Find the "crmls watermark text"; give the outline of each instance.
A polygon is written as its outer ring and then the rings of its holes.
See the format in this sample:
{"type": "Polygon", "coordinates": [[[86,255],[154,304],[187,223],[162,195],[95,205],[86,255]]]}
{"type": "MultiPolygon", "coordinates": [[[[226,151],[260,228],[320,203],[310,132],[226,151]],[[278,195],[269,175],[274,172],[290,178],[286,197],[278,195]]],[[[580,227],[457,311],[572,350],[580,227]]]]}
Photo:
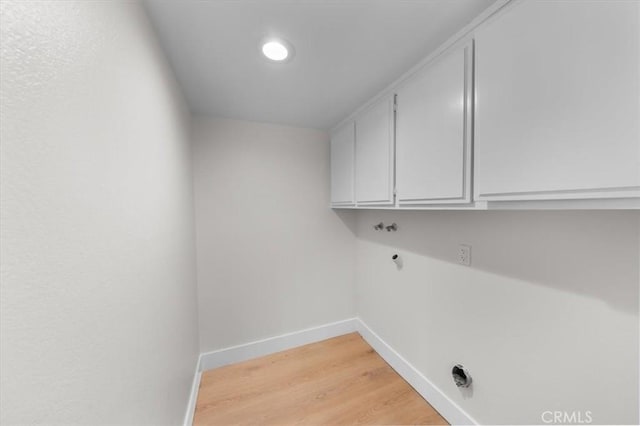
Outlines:
{"type": "Polygon", "coordinates": [[[544,411],[541,416],[543,423],[548,424],[588,424],[592,423],[592,415],[591,411],[570,411],[572,412],[564,411],[544,411]]]}

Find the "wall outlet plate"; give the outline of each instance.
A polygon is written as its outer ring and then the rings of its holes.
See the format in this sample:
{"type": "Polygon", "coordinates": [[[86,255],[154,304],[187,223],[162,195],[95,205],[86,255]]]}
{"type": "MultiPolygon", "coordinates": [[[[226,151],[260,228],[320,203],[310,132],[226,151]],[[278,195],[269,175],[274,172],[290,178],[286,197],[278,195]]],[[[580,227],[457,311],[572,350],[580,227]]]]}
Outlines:
{"type": "Polygon", "coordinates": [[[470,266],[471,262],[471,245],[461,244],[458,247],[458,253],[457,260],[458,258],[458,263],[466,266],[470,266]]]}

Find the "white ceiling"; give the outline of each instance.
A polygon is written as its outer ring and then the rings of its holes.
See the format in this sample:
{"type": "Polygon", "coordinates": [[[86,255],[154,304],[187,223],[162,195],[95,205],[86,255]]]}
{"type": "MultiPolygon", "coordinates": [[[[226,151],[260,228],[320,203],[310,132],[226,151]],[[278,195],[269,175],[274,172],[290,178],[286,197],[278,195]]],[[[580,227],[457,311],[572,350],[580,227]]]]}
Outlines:
{"type": "Polygon", "coordinates": [[[331,127],[426,56],[490,5],[495,0],[297,0],[210,1],[194,0],[172,1],[150,0],[145,5],[192,110],[196,114],[227,117],[326,129],[331,127]],[[293,43],[296,53],[294,59],[287,64],[268,63],[261,55],[258,44],[266,36],[278,36],[293,43]]]}

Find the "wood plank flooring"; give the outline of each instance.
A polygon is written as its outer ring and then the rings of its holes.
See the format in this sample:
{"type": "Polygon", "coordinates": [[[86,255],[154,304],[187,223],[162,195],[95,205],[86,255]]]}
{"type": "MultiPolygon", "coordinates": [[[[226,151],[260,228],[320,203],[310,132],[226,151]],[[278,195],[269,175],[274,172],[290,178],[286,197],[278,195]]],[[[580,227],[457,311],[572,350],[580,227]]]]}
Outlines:
{"type": "Polygon", "coordinates": [[[430,424],[447,425],[446,421],[367,344],[357,332],[252,360],[203,372],[194,419],[194,425],[238,425],[243,424],[266,425],[345,425],[430,424]]]}

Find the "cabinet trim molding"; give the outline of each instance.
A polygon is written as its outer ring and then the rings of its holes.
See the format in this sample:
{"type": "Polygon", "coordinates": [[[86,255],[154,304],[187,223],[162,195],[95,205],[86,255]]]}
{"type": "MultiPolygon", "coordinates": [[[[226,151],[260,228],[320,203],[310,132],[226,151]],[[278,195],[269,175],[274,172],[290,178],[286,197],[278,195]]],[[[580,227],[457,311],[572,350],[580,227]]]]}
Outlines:
{"type": "Polygon", "coordinates": [[[476,198],[480,200],[495,201],[541,200],[574,199],[633,198],[640,197],[640,186],[629,186],[627,187],[591,188],[580,189],[560,190],[547,190],[519,192],[491,193],[479,193],[476,198]]]}

